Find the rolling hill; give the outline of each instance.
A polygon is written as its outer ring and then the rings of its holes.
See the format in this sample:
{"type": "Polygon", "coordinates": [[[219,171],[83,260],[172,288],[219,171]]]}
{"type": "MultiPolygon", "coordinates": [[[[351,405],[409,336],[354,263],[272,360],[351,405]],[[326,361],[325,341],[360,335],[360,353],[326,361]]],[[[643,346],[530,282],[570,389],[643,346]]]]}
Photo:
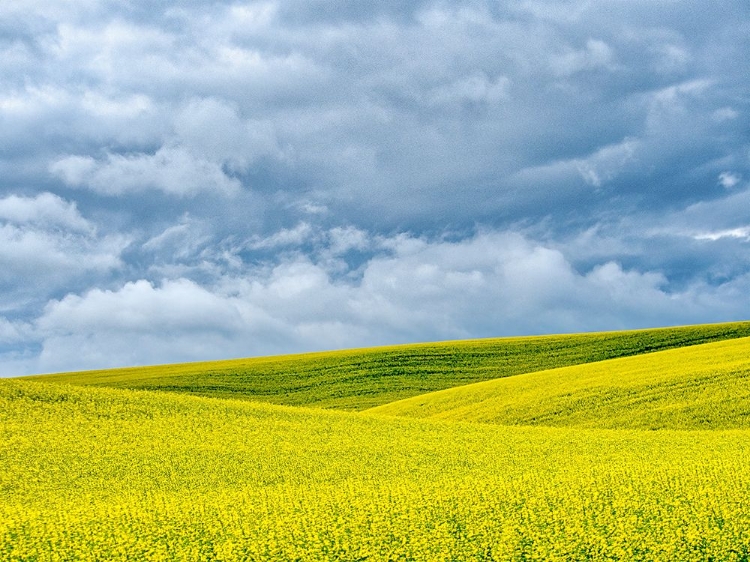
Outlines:
{"type": "Polygon", "coordinates": [[[393,561],[397,560],[554,561],[615,560],[750,561],[750,463],[750,322],[627,332],[452,342],[268,358],[3,379],[0,387],[0,560],[115,560],[393,561]]]}
{"type": "Polygon", "coordinates": [[[235,398],[291,405],[301,405],[348,410],[362,410],[413,396],[466,384],[552,368],[585,363],[734,338],[750,336],[750,322],[730,323],[612,332],[455,341],[222,361],[153,366],[46,375],[26,379],[82,385],[177,392],[225,398],[235,398]]]}
{"type": "Polygon", "coordinates": [[[641,355],[530,373],[458,387],[414,397],[373,408],[369,412],[394,416],[491,423],[506,425],[530,425],[649,429],[717,429],[750,428],[750,338],[742,338],[641,355]]]}
{"type": "Polygon", "coordinates": [[[46,561],[293,560],[316,561],[472,560],[488,562],[503,560],[747,560],[750,555],[750,464],[750,431],[647,431],[505,426],[410,419],[143,391],[80,387],[0,379],[0,559],[46,561]]]}

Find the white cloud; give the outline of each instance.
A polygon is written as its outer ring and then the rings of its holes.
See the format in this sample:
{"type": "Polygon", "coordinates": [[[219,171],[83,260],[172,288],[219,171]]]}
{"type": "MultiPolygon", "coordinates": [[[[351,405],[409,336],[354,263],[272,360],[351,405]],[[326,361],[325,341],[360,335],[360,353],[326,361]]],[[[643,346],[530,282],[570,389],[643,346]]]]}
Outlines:
{"type": "Polygon", "coordinates": [[[242,5],[234,4],[229,6],[226,16],[226,24],[232,26],[233,31],[243,31],[246,33],[258,30],[265,30],[274,20],[278,11],[278,4],[275,2],[256,2],[250,5],[242,5]]]}
{"type": "Polygon", "coordinates": [[[6,17],[33,16],[36,18],[50,18],[56,20],[67,18],[75,18],[76,16],[95,11],[99,4],[97,0],[5,0],[0,6],[0,16],[6,17]]]}
{"type": "Polygon", "coordinates": [[[60,63],[71,62],[79,64],[83,69],[106,78],[120,78],[123,70],[131,69],[133,62],[149,52],[156,54],[167,51],[174,46],[174,36],[167,31],[150,25],[140,25],[117,19],[101,24],[92,22],[86,25],[65,21],[57,25],[56,35],[47,39],[45,46],[60,63]]]}
{"type": "Polygon", "coordinates": [[[697,240],[708,240],[715,241],[724,238],[732,238],[750,241],[750,226],[736,228],[716,231],[699,233],[692,236],[697,240]]]}
{"type": "Polygon", "coordinates": [[[720,123],[722,122],[731,121],[739,117],[739,112],[731,107],[723,107],[714,111],[712,115],[715,121],[720,123]]]}
{"type": "Polygon", "coordinates": [[[5,352],[0,352],[0,377],[6,377],[21,376],[31,374],[39,373],[37,357],[32,353],[25,352],[17,349],[12,349],[11,351],[5,352]]]}
{"type": "MultiPolygon", "coordinates": [[[[706,96],[715,85],[715,80],[704,78],[696,78],[658,89],[646,95],[646,102],[648,107],[646,121],[647,131],[653,135],[669,136],[673,130],[685,130],[685,123],[697,116],[691,115],[689,110],[690,104],[706,96]]],[[[672,143],[678,139],[672,138],[672,143]]]]}
{"type": "MultiPolygon", "coordinates": [[[[68,139],[73,146],[90,142],[114,145],[141,146],[151,145],[163,135],[163,109],[145,94],[137,93],[101,91],[95,88],[82,88],[77,84],[35,84],[31,82],[23,86],[9,87],[5,93],[0,93],[0,111],[3,115],[3,126],[0,130],[0,142],[6,142],[17,150],[22,149],[30,153],[44,153],[61,138],[68,139]]],[[[57,151],[58,147],[51,149],[57,151]]]]}
{"type": "Polygon", "coordinates": [[[77,236],[59,235],[49,232],[20,228],[8,224],[0,226],[0,262],[3,266],[3,271],[0,275],[0,280],[11,281],[21,276],[40,274],[70,275],[75,273],[82,274],[86,271],[105,270],[118,267],[121,263],[116,252],[119,248],[117,242],[101,244],[94,240],[77,236]]]}
{"type": "Polygon", "coordinates": [[[680,230],[684,234],[690,235],[720,231],[731,231],[735,229],[744,227],[748,222],[748,208],[750,208],[750,189],[732,189],[722,193],[716,199],[703,201],[693,204],[682,210],[667,214],[660,222],[665,226],[680,230]]]}
{"type": "Polygon", "coordinates": [[[58,196],[48,192],[44,192],[34,197],[24,197],[13,195],[0,199],[0,219],[16,224],[31,224],[46,228],[62,228],[77,232],[89,233],[93,231],[93,225],[81,216],[74,202],[67,202],[58,196]]]}
{"type": "Polygon", "coordinates": [[[83,364],[109,366],[217,357],[231,352],[231,338],[243,330],[242,316],[230,300],[217,295],[187,280],[168,281],[157,287],[146,281],[129,282],[117,291],[94,289],[81,296],[70,295],[58,301],[51,301],[37,324],[37,331],[43,336],[43,349],[38,359],[38,371],[60,370],[83,364]]]}
{"type": "Polygon", "coordinates": [[[642,141],[634,138],[625,138],[621,142],[601,147],[584,157],[561,160],[523,169],[515,174],[515,181],[521,184],[547,183],[554,182],[558,184],[569,181],[575,177],[582,179],[586,184],[596,188],[600,188],[616,178],[630,165],[635,161],[642,146],[642,141]]]}
{"type": "Polygon", "coordinates": [[[252,120],[246,121],[239,116],[236,108],[225,102],[211,98],[193,100],[180,109],[174,119],[175,138],[179,139],[179,143],[192,153],[213,161],[226,163],[236,170],[244,170],[259,158],[271,155],[277,157],[281,156],[273,126],[269,121],[252,120]]]}
{"type": "Polygon", "coordinates": [[[573,162],[586,183],[595,187],[599,187],[615,178],[634,158],[639,146],[639,140],[628,138],[617,144],[606,146],[598,150],[593,154],[584,159],[577,159],[573,162]]]}
{"type": "MultiPolygon", "coordinates": [[[[52,0],[7,0],[0,3],[3,34],[0,57],[0,193],[74,192],[78,205],[49,194],[3,199],[0,205],[0,308],[31,322],[48,298],[69,294],[103,303],[152,298],[162,308],[182,277],[216,298],[211,306],[229,303],[243,321],[214,340],[217,354],[283,350],[466,335],[657,323],[699,318],[708,316],[707,301],[723,312],[720,296],[741,311],[740,289],[720,292],[695,280],[725,283],[748,269],[744,233],[749,205],[747,142],[742,99],[748,78],[736,61],[747,59],[742,25],[746,5],[733,0],[716,17],[699,19],[692,3],[523,1],[516,3],[461,2],[312,4],[304,2],[165,3],[52,0]],[[455,243],[419,236],[440,229],[488,228],[479,236],[455,243]],[[493,232],[517,226],[549,239],[543,243],[493,232]],[[594,225],[603,227],[575,247],[571,240],[594,225]],[[150,288],[124,288],[142,278],[150,288]],[[89,291],[116,288],[105,297],[89,291]]],[[[96,336],[94,319],[55,341],[105,362],[109,345],[120,350],[112,357],[132,361],[142,346],[150,359],[210,352],[177,327],[169,334],[132,331],[120,348],[114,334],[96,336]]],[[[51,358],[52,340],[42,338],[47,354],[51,358]]]]}
{"type": "Polygon", "coordinates": [[[239,326],[239,316],[231,305],[216,295],[188,280],[166,281],[158,288],[145,280],[127,283],[117,291],[93,289],[83,296],[69,295],[58,301],[51,301],[38,324],[40,329],[52,333],[69,333],[83,327],[95,326],[102,330],[126,333],[134,331],[159,333],[222,330],[233,331],[239,326]]]}
{"type": "Polygon", "coordinates": [[[532,15],[535,19],[551,21],[557,23],[561,21],[572,22],[578,22],[585,14],[591,10],[592,6],[591,2],[561,2],[554,0],[523,0],[517,4],[516,10],[532,15]]]}
{"type": "Polygon", "coordinates": [[[336,227],[329,230],[328,235],[329,239],[328,250],[333,255],[340,255],[345,253],[350,250],[365,250],[372,244],[369,233],[365,231],[352,226],[346,227],[336,227]]]}
{"type": "Polygon", "coordinates": [[[742,178],[739,174],[734,173],[726,171],[719,174],[718,181],[721,186],[727,189],[731,189],[737,186],[740,182],[742,178]]]}
{"type": "Polygon", "coordinates": [[[212,240],[209,227],[202,221],[197,220],[187,214],[182,217],[178,223],[168,227],[142,244],[142,249],[150,253],[155,263],[152,268],[164,262],[172,264],[187,262],[204,252],[206,248],[211,246],[212,240]]]}
{"type": "Polygon", "coordinates": [[[36,115],[44,112],[50,109],[56,109],[67,105],[69,96],[67,92],[63,89],[50,86],[39,87],[37,86],[28,86],[22,91],[8,92],[0,97],[0,109],[5,114],[6,118],[16,116],[27,117],[36,115]]]}
{"type": "Polygon", "coordinates": [[[90,115],[101,118],[106,118],[113,117],[131,119],[146,114],[153,114],[156,110],[155,105],[151,99],[147,96],[142,94],[134,94],[121,99],[107,97],[100,92],[90,91],[86,91],[80,101],[81,106],[84,111],[90,115]]]}
{"type": "MultiPolygon", "coordinates": [[[[69,155],[54,160],[49,167],[50,172],[69,186],[85,188],[106,195],[135,194],[155,189],[172,195],[189,197],[205,191],[226,195],[237,193],[241,188],[241,182],[233,175],[244,171],[262,157],[283,158],[273,127],[268,121],[242,119],[233,105],[213,98],[196,98],[172,110],[161,108],[158,116],[171,131],[162,135],[162,146],[153,153],[138,151],[119,154],[107,152],[104,157],[96,158],[89,155],[69,155]]],[[[120,119],[126,118],[129,112],[143,113],[156,111],[148,97],[138,95],[122,102],[87,93],[82,104],[88,112],[106,116],[115,115],[120,119]]]]}
{"type": "Polygon", "coordinates": [[[247,244],[248,248],[256,250],[263,250],[294,246],[299,246],[306,242],[311,240],[311,238],[314,234],[313,229],[309,223],[302,222],[290,229],[282,229],[266,237],[254,236],[247,244]]]}
{"type": "Polygon", "coordinates": [[[0,316],[0,346],[15,344],[26,341],[32,337],[33,327],[27,323],[21,322],[12,322],[0,316]]]}
{"type": "Polygon", "coordinates": [[[70,203],[50,193],[42,193],[35,197],[22,197],[13,195],[0,199],[0,286],[4,286],[0,305],[13,307],[14,300],[24,294],[62,288],[72,279],[77,279],[114,270],[122,266],[121,254],[130,242],[128,237],[121,235],[99,235],[93,225],[80,215],[74,203],[70,203]]]}
{"type": "Polygon", "coordinates": [[[193,154],[181,147],[162,147],[153,154],[109,154],[103,159],[97,160],[89,156],[67,156],[52,163],[49,170],[71,187],[84,187],[105,195],[120,195],[154,189],[173,195],[184,196],[193,196],[202,191],[207,191],[225,195],[229,195],[240,190],[241,186],[240,181],[227,175],[219,163],[206,159],[199,155],[193,154]]]}
{"type": "Polygon", "coordinates": [[[426,340],[531,333],[580,331],[716,320],[729,313],[731,302],[741,311],[750,312],[738,284],[715,287],[693,285],[678,293],[668,292],[668,282],[661,273],[629,270],[614,262],[605,262],[584,273],[575,270],[563,253],[515,234],[488,231],[458,242],[434,241],[403,236],[380,241],[385,252],[370,258],[357,280],[337,280],[324,262],[318,264],[300,255],[289,256],[274,266],[253,269],[242,275],[225,275],[210,286],[183,279],[167,280],[157,284],[143,280],[127,283],[117,290],[96,289],[50,302],[35,325],[43,350],[39,358],[39,371],[205,359],[426,340]]]}
{"type": "MultiPolygon", "coordinates": [[[[0,70],[5,74],[24,69],[29,65],[33,63],[34,57],[29,46],[19,40],[13,40],[0,47],[0,70]]],[[[1,100],[0,107],[5,108],[1,100]]]]}

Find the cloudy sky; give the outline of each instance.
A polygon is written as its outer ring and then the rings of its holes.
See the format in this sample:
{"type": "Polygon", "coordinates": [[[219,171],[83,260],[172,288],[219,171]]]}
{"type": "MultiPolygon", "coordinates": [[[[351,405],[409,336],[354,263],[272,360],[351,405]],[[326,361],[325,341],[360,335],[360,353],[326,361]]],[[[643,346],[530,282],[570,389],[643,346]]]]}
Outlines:
{"type": "Polygon", "coordinates": [[[3,0],[0,4],[0,376],[458,338],[598,330],[750,319],[750,4],[745,0],[482,1],[284,0],[257,2],[142,0],[3,0]]]}

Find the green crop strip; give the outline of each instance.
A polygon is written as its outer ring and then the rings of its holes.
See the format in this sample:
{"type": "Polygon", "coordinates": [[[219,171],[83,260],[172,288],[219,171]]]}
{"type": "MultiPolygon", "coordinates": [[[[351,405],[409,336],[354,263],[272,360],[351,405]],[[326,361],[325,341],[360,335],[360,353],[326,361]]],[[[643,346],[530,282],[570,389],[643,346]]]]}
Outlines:
{"type": "Polygon", "coordinates": [[[180,392],[214,397],[248,399],[279,404],[312,406],[348,410],[362,410],[413,396],[466,384],[535,371],[585,363],[734,338],[750,336],[749,322],[632,331],[458,341],[260,358],[46,375],[37,380],[85,385],[180,392]]]}
{"type": "Polygon", "coordinates": [[[415,397],[374,408],[369,412],[397,416],[492,423],[507,425],[533,425],[647,429],[750,429],[750,337],[636,356],[536,372],[463,386],[415,397]]]}

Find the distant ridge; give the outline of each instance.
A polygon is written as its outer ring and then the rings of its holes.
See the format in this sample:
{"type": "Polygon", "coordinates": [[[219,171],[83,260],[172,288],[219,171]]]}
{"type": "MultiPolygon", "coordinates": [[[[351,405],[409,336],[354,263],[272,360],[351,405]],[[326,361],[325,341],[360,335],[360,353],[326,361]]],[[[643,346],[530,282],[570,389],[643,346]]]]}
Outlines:
{"type": "Polygon", "coordinates": [[[79,385],[166,391],[224,398],[235,398],[281,404],[351,410],[363,410],[414,396],[477,382],[548,369],[750,336],[750,322],[725,323],[626,331],[453,341],[245,359],[127,368],[23,377],[30,380],[79,385]]]}

